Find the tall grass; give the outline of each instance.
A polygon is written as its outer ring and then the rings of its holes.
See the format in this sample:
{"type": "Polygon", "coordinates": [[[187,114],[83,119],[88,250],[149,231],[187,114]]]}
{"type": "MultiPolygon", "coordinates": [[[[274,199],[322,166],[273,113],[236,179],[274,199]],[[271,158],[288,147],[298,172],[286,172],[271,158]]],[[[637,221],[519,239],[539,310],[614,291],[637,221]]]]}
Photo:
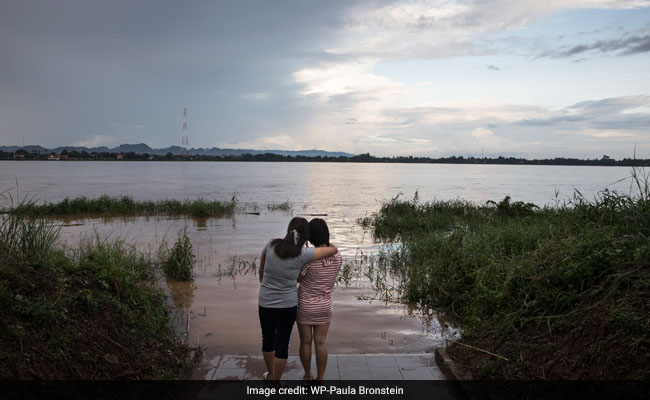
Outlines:
{"type": "MultiPolygon", "coordinates": [[[[626,195],[603,190],[593,201],[577,193],[561,206],[552,208],[511,201],[491,202],[483,206],[461,201],[420,202],[417,197],[412,200],[393,199],[384,203],[378,213],[359,222],[373,233],[378,241],[402,243],[383,252],[373,264],[375,279],[381,281],[383,276],[397,277],[398,286],[395,295],[398,300],[419,303],[422,307],[437,309],[455,321],[462,330],[464,340],[516,361],[488,360],[489,367],[474,370],[480,376],[539,378],[553,376],[553,367],[547,370],[531,361],[524,363],[525,348],[533,343],[557,350],[560,342],[573,334],[597,342],[592,350],[585,351],[576,363],[581,377],[597,378],[587,368],[589,358],[607,364],[605,377],[649,377],[650,372],[639,368],[636,360],[650,361],[650,325],[643,323],[650,318],[650,194],[647,182],[635,170],[632,180],[638,191],[626,195]],[[600,346],[608,346],[633,361],[625,363],[597,350],[600,346]],[[625,342],[633,337],[634,346],[625,342]]],[[[538,354],[541,363],[548,361],[538,354]]]]}
{"type": "Polygon", "coordinates": [[[30,263],[43,263],[50,254],[59,233],[60,225],[41,219],[24,218],[16,217],[7,217],[2,220],[0,224],[0,258],[9,263],[27,264],[30,263]]]}
{"type": "Polygon", "coordinates": [[[181,281],[189,281],[193,280],[193,269],[195,262],[195,257],[190,239],[187,235],[186,228],[178,236],[176,241],[171,249],[167,251],[163,251],[163,270],[166,276],[181,281]]]}
{"type": "Polygon", "coordinates": [[[92,237],[84,240],[78,247],[65,249],[56,245],[57,227],[42,220],[9,215],[0,221],[0,377],[4,379],[173,379],[179,377],[189,365],[186,357],[189,349],[177,342],[170,323],[170,312],[163,294],[154,283],[157,261],[148,254],[141,253],[125,242],[92,237]]]}
{"type": "Polygon", "coordinates": [[[67,198],[59,202],[53,203],[38,204],[34,201],[25,201],[4,211],[12,215],[27,216],[44,216],[98,214],[114,216],[123,215],[184,215],[198,217],[216,217],[232,215],[236,209],[236,200],[235,196],[230,202],[223,202],[199,198],[195,200],[178,200],[168,199],[156,201],[137,201],[128,196],[114,197],[103,195],[97,198],[78,197],[73,199],[67,198]]]}

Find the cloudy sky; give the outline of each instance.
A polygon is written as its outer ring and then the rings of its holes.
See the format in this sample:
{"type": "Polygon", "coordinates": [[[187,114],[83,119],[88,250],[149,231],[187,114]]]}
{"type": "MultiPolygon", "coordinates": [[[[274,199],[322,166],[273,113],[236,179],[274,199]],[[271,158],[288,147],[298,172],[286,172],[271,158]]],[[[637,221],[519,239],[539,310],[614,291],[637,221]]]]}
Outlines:
{"type": "Polygon", "coordinates": [[[108,146],[144,142],[156,148],[181,144],[183,107],[188,109],[189,146],[270,149],[318,149],[380,155],[468,156],[577,157],[633,157],[650,158],[650,0],[533,0],[513,2],[504,0],[392,1],[175,1],[1,0],[0,5],[0,145],[39,144],[49,147],[64,145],[108,146]]]}

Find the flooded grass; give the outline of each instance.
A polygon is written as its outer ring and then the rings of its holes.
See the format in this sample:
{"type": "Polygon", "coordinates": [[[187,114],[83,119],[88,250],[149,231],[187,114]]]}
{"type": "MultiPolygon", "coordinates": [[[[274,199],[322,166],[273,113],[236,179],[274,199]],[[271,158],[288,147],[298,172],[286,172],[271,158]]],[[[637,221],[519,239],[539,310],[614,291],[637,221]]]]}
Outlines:
{"type": "Polygon", "coordinates": [[[187,234],[187,227],[179,235],[172,248],[168,250],[163,244],[159,248],[159,257],[163,259],[162,268],[165,275],[170,278],[180,281],[189,281],[193,280],[193,270],[196,259],[190,240],[187,234]]]}
{"type": "Polygon", "coordinates": [[[418,303],[421,308],[431,308],[443,313],[461,329],[462,335],[450,348],[450,354],[478,378],[517,379],[640,379],[650,377],[650,198],[647,175],[635,169],[632,176],[637,193],[628,195],[605,191],[591,201],[579,194],[555,207],[538,208],[531,204],[511,202],[509,198],[482,206],[458,200],[425,202],[395,198],[384,203],[378,213],[358,221],[379,241],[401,243],[382,252],[372,263],[371,273],[375,282],[384,281],[391,290],[384,291],[400,301],[418,303]]]}
{"type": "Polygon", "coordinates": [[[289,212],[293,209],[291,205],[288,200],[287,201],[280,203],[272,203],[267,205],[267,209],[270,211],[280,211],[289,212]]]}
{"type": "Polygon", "coordinates": [[[220,217],[232,215],[236,209],[236,196],[229,202],[223,202],[199,198],[194,200],[178,200],[168,199],[156,201],[137,201],[128,196],[114,197],[103,195],[97,198],[76,197],[72,199],[66,198],[60,202],[39,204],[33,201],[24,201],[3,211],[12,215],[38,217],[46,216],[85,215],[120,216],[131,215],[179,215],[197,217],[220,217]]]}
{"type": "Polygon", "coordinates": [[[170,310],[161,291],[155,287],[156,261],[152,256],[139,252],[124,242],[90,238],[74,249],[64,249],[54,245],[59,228],[44,220],[11,216],[2,220],[0,242],[0,375],[4,379],[174,379],[182,376],[189,368],[189,348],[179,343],[174,335],[170,322],[170,310]]]}
{"type": "MultiPolygon", "coordinates": [[[[101,218],[144,216],[187,216],[195,218],[215,218],[228,217],[238,213],[259,215],[261,205],[255,202],[239,202],[235,193],[230,200],[225,202],[200,198],[192,200],[188,199],[182,200],[167,199],[155,201],[151,200],[137,201],[128,196],[113,197],[108,195],[103,195],[96,198],[77,197],[72,199],[66,198],[59,202],[40,204],[32,197],[23,199],[14,206],[14,198],[5,194],[10,192],[4,191],[0,196],[5,204],[10,205],[0,209],[0,213],[18,216],[41,217],[103,217],[101,218]]],[[[274,202],[266,204],[266,209],[270,212],[284,212],[289,213],[294,210],[289,200],[280,203],[274,202]]]]}

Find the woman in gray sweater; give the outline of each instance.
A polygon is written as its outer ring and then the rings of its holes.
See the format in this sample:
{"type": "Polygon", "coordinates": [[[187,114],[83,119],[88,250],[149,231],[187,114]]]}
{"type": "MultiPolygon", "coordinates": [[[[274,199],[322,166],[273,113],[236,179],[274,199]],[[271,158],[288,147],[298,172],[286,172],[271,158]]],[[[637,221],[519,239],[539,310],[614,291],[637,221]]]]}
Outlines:
{"type": "Polygon", "coordinates": [[[338,252],[337,248],[333,244],[327,247],[311,248],[304,246],[309,238],[309,228],[307,219],[296,217],[289,222],[286,236],[282,239],[273,239],[264,248],[261,255],[259,275],[261,285],[258,298],[259,319],[262,331],[262,349],[264,361],[268,371],[264,376],[265,380],[280,380],[286,365],[290,336],[297,314],[297,278],[303,265],[312,261],[332,256],[338,252]]]}

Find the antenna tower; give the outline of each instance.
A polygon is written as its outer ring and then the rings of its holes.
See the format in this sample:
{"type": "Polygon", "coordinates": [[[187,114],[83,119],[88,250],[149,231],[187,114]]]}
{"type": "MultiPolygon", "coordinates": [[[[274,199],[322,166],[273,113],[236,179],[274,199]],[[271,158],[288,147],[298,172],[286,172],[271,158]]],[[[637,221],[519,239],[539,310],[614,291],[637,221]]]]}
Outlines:
{"type": "Polygon", "coordinates": [[[181,157],[189,157],[189,150],[188,148],[189,144],[187,132],[187,110],[185,107],[183,110],[183,117],[182,142],[181,157]]]}

